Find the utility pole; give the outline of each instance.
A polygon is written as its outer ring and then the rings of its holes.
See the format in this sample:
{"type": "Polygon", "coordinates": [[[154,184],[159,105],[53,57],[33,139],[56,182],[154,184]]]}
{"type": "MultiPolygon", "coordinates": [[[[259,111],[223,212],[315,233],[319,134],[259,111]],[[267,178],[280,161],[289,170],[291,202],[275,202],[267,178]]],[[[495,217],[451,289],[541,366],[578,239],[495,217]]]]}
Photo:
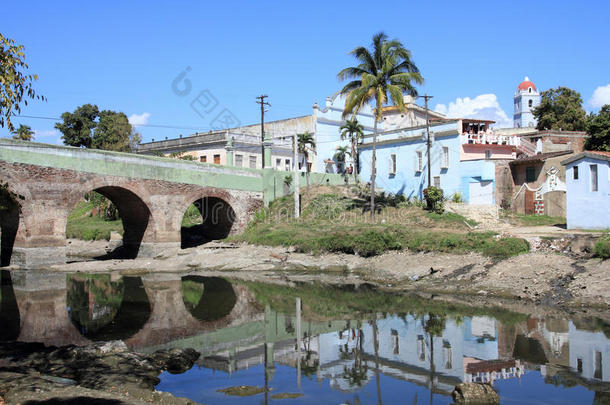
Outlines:
{"type": "Polygon", "coordinates": [[[425,102],[426,126],[426,132],[427,154],[427,179],[428,183],[427,187],[431,187],[431,158],[430,154],[431,148],[431,143],[429,127],[429,119],[428,100],[434,96],[425,95],[423,96],[418,96],[418,98],[424,98],[425,102]]]}
{"type": "Polygon", "coordinates": [[[269,96],[264,94],[257,97],[255,97],[261,101],[256,101],[256,103],[260,104],[261,112],[261,150],[262,164],[262,168],[264,168],[265,164],[264,159],[265,161],[264,146],[264,121],[265,105],[266,105],[270,107],[272,106],[267,102],[265,102],[265,98],[269,96]]]}
{"type": "Polygon", "coordinates": [[[300,215],[300,199],[299,182],[298,159],[298,135],[295,133],[293,136],[293,172],[294,180],[293,178],[294,190],[294,217],[299,219],[300,215]]]}

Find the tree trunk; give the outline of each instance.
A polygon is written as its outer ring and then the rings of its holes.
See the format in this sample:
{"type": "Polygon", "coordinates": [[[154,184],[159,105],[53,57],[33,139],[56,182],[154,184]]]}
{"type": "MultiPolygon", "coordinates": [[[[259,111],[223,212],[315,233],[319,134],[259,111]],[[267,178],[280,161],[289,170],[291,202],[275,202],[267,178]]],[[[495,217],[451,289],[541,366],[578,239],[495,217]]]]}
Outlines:
{"type": "Polygon", "coordinates": [[[371,175],[371,202],[370,206],[371,212],[371,220],[374,221],[375,217],[375,189],[376,167],[376,151],[377,129],[377,119],[375,116],[373,139],[372,152],[371,175]]]}
{"type": "Polygon", "coordinates": [[[358,164],[357,163],[357,159],[355,143],[354,141],[355,141],[354,137],[352,137],[351,142],[351,149],[352,159],[354,163],[354,164],[353,172],[355,184],[357,181],[357,168],[358,164]]]}

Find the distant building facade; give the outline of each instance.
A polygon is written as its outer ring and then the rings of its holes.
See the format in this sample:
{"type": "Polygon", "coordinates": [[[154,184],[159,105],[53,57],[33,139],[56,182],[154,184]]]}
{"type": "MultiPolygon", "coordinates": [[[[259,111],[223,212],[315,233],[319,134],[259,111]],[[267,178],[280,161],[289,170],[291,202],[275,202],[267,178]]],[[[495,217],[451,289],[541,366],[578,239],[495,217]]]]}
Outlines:
{"type": "Polygon", "coordinates": [[[515,128],[529,127],[533,128],[536,127],[537,121],[533,115],[533,109],[540,104],[541,97],[533,82],[530,81],[528,77],[525,77],[524,81],[520,83],[514,96],[514,112],[513,119],[515,128]]]}
{"type": "Polygon", "coordinates": [[[566,171],[567,201],[567,229],[610,229],[610,152],[585,151],[562,161],[566,171]]]}

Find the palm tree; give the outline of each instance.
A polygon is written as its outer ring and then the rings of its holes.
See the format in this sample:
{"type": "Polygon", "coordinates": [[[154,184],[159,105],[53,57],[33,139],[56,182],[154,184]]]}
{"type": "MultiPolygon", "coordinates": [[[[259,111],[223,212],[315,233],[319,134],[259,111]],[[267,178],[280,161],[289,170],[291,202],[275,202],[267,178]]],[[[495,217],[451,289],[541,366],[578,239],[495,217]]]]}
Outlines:
{"type": "Polygon", "coordinates": [[[345,170],[345,164],[346,158],[347,156],[351,157],[352,155],[347,146],[339,146],[336,148],[336,152],[334,156],[338,163],[340,163],[341,167],[345,170]]]}
{"type": "Polygon", "coordinates": [[[34,138],[34,131],[32,131],[31,127],[26,125],[21,124],[18,129],[12,131],[13,137],[13,139],[20,140],[28,141],[32,141],[34,138]]]}
{"type": "Polygon", "coordinates": [[[308,132],[297,134],[297,147],[298,153],[303,155],[305,161],[307,176],[307,187],[309,187],[309,177],[310,167],[308,163],[309,152],[315,152],[316,145],[313,134],[307,131],[308,132]]]}
{"type": "Polygon", "coordinates": [[[390,100],[401,111],[405,110],[403,94],[414,96],[418,94],[412,83],[423,84],[423,79],[416,66],[411,60],[411,54],[399,40],[389,40],[385,33],[381,32],[374,35],[370,51],[364,47],[357,47],[350,52],[359,62],[358,66],[349,67],[344,69],[337,74],[340,81],[353,79],[345,85],[341,91],[341,95],[346,95],[346,101],[343,116],[344,120],[349,114],[354,115],[367,104],[375,107],[375,115],[372,150],[371,179],[371,219],[374,219],[375,206],[374,201],[376,166],[376,154],[377,124],[381,120],[384,106],[390,100]]]}
{"type": "Polygon", "coordinates": [[[353,119],[347,120],[340,128],[340,132],[341,140],[349,139],[351,144],[351,156],[354,160],[355,165],[354,176],[355,180],[357,180],[357,175],[359,172],[359,166],[357,148],[357,143],[363,138],[364,134],[364,129],[363,125],[359,123],[355,117],[351,118],[353,119]]]}

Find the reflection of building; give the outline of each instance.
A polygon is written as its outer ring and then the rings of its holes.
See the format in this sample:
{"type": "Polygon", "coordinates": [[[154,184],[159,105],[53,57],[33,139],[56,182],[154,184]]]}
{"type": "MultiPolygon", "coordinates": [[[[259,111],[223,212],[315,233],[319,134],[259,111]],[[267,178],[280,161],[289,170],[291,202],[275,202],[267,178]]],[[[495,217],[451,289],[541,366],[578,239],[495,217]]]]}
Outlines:
{"type": "Polygon", "coordinates": [[[569,363],[572,370],[587,379],[594,379],[606,382],[610,382],[610,346],[610,341],[602,331],[594,332],[586,331],[577,329],[571,321],[569,327],[569,363]]]}

